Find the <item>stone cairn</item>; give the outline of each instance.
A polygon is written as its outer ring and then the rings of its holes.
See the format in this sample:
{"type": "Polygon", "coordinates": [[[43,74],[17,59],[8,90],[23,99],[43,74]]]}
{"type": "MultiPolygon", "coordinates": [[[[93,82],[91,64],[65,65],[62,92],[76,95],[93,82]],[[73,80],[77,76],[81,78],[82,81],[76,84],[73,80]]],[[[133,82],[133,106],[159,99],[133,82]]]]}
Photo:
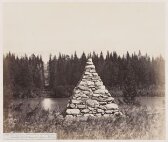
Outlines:
{"type": "Polygon", "coordinates": [[[121,112],[119,112],[118,106],[115,102],[114,99],[108,91],[103,84],[103,83],[100,78],[96,72],[95,67],[93,63],[91,58],[89,58],[86,64],[84,73],[81,80],[79,81],[78,85],[74,88],[73,93],[73,95],[71,99],[67,105],[66,113],[66,117],[83,117],[81,116],[89,117],[87,116],[100,117],[102,116],[107,117],[117,115],[121,115],[121,112]]]}

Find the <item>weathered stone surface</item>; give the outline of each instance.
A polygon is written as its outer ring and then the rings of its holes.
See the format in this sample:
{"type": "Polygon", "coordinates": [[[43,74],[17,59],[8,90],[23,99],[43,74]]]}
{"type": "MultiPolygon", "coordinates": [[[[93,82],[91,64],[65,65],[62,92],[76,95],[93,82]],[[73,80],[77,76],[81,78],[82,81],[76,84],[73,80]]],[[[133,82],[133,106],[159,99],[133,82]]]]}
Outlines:
{"type": "Polygon", "coordinates": [[[93,73],[92,72],[93,76],[98,76],[98,74],[97,73],[93,73]]]}
{"type": "Polygon", "coordinates": [[[80,112],[84,113],[88,113],[90,110],[88,109],[84,109],[80,112]]]}
{"type": "Polygon", "coordinates": [[[103,94],[101,94],[101,97],[106,98],[103,100],[105,100],[109,97],[107,95],[103,94]]]}
{"type": "Polygon", "coordinates": [[[103,113],[105,111],[101,109],[97,109],[98,114],[99,113],[103,113]]]}
{"type": "Polygon", "coordinates": [[[78,104],[81,103],[81,100],[72,100],[70,101],[74,104],[78,104]]]}
{"type": "Polygon", "coordinates": [[[105,113],[110,114],[111,114],[115,111],[111,110],[106,110],[105,113]]]}
{"type": "Polygon", "coordinates": [[[94,117],[94,115],[92,114],[84,114],[85,117],[91,116],[94,117]]]}
{"type": "Polygon", "coordinates": [[[95,66],[93,65],[88,65],[84,68],[86,69],[90,68],[91,69],[95,69],[95,66]]]}
{"type": "Polygon", "coordinates": [[[70,104],[69,107],[71,108],[75,108],[75,104],[70,104]]]}
{"type": "Polygon", "coordinates": [[[93,94],[94,97],[99,97],[101,95],[99,94],[93,94]]]}
{"type": "Polygon", "coordinates": [[[65,119],[69,121],[70,120],[74,119],[74,116],[72,115],[66,115],[65,119]]]}
{"type": "Polygon", "coordinates": [[[77,116],[77,121],[83,121],[84,122],[88,120],[88,117],[83,116],[79,116],[78,118],[77,116]]]}
{"type": "Polygon", "coordinates": [[[121,112],[115,112],[114,115],[119,116],[123,115],[122,114],[121,112]]]}
{"type": "Polygon", "coordinates": [[[90,89],[87,87],[79,85],[78,88],[84,91],[88,91],[90,89]]]}
{"type": "Polygon", "coordinates": [[[96,73],[96,70],[95,69],[91,69],[90,72],[90,74],[91,72],[93,76],[94,74],[92,73],[96,73]]]}
{"type": "Polygon", "coordinates": [[[113,97],[109,97],[105,100],[108,101],[114,101],[114,98],[113,97]]]}
{"type": "Polygon", "coordinates": [[[89,90],[91,89],[83,91],[84,94],[90,94],[91,91],[89,90]]]}
{"type": "Polygon", "coordinates": [[[103,85],[103,82],[98,81],[94,83],[96,84],[94,85],[99,86],[103,85]]]}
{"type": "Polygon", "coordinates": [[[87,75],[93,75],[91,73],[86,71],[84,74],[87,75]]]}
{"type": "Polygon", "coordinates": [[[107,95],[109,93],[107,89],[106,88],[105,92],[107,95]]]}
{"type": "Polygon", "coordinates": [[[81,98],[87,98],[89,97],[85,94],[80,94],[81,98]]]}
{"type": "Polygon", "coordinates": [[[99,114],[95,114],[95,116],[99,117],[103,117],[102,116],[99,112],[99,114]]]}
{"type": "Polygon", "coordinates": [[[96,100],[94,100],[88,99],[86,102],[87,105],[92,107],[96,107],[94,106],[99,105],[98,101],[96,100]]]}
{"type": "Polygon", "coordinates": [[[98,108],[105,110],[107,108],[104,106],[100,105],[98,108]]]}
{"type": "Polygon", "coordinates": [[[78,109],[67,109],[66,112],[68,114],[76,114],[74,115],[79,114],[80,114],[80,110],[78,109]]]}
{"type": "Polygon", "coordinates": [[[104,90],[104,94],[106,91],[105,90],[105,86],[103,85],[98,87],[102,90],[104,90]]]}
{"type": "Polygon", "coordinates": [[[90,110],[94,110],[94,108],[90,107],[87,108],[90,110]]]}
{"type": "Polygon", "coordinates": [[[93,63],[92,62],[88,62],[85,64],[89,65],[93,65],[93,63]]]}
{"type": "Polygon", "coordinates": [[[102,115],[105,117],[109,117],[111,115],[107,114],[102,115]]]}
{"type": "Polygon", "coordinates": [[[107,103],[103,101],[104,102],[99,102],[100,105],[106,105],[107,103]]]}
{"type": "Polygon", "coordinates": [[[77,105],[77,108],[82,109],[86,107],[85,105],[77,105]]]}
{"type": "Polygon", "coordinates": [[[118,105],[114,103],[110,103],[112,104],[106,104],[106,108],[109,109],[118,109],[118,105]]]}
{"type": "Polygon", "coordinates": [[[74,92],[76,94],[80,93],[81,91],[77,89],[75,89],[74,92]]]}
{"type": "Polygon", "coordinates": [[[80,100],[81,100],[81,97],[78,97],[75,99],[80,100]]]}
{"type": "Polygon", "coordinates": [[[92,87],[92,91],[95,91],[96,90],[95,87],[92,87]]]}
{"type": "Polygon", "coordinates": [[[92,58],[89,58],[87,62],[92,62],[92,58]]]}
{"type": "Polygon", "coordinates": [[[67,106],[67,108],[71,105],[68,103],[67,106]]]}
{"type": "Polygon", "coordinates": [[[95,110],[90,111],[94,114],[98,112],[95,110]]]}
{"type": "Polygon", "coordinates": [[[88,86],[94,85],[94,82],[90,81],[85,82],[89,85],[88,86]]]}
{"type": "Polygon", "coordinates": [[[104,94],[105,92],[105,90],[103,89],[97,89],[99,90],[95,90],[94,93],[97,94],[104,94]]]}

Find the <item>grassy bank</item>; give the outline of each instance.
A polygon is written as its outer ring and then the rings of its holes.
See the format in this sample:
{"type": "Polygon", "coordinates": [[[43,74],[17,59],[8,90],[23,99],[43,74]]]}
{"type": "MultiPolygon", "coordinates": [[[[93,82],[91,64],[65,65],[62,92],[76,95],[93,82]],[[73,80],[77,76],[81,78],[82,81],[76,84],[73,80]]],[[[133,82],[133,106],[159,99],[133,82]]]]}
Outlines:
{"type": "Polygon", "coordinates": [[[165,135],[165,130],[164,126],[165,124],[164,115],[163,111],[150,110],[150,112],[147,107],[138,106],[132,105],[120,105],[120,109],[123,114],[122,117],[98,118],[92,118],[90,117],[85,121],[77,119],[71,120],[66,120],[56,112],[52,112],[46,111],[36,105],[33,109],[26,105],[26,110],[17,110],[16,107],[10,107],[8,118],[4,120],[4,132],[44,132],[53,132],[57,133],[59,139],[164,139],[165,135]]]}

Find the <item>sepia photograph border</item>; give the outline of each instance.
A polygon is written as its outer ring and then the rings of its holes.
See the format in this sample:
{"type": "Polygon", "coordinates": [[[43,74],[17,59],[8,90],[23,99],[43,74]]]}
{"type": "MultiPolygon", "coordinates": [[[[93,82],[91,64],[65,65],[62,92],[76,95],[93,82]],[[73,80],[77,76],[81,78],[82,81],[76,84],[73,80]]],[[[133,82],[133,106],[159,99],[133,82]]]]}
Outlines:
{"type": "MultiPolygon", "coordinates": [[[[166,107],[165,111],[166,115],[166,139],[164,140],[156,140],[159,141],[168,141],[168,102],[168,83],[167,85],[168,79],[168,57],[168,4],[167,0],[2,0],[0,3],[0,59],[1,57],[0,64],[0,98],[1,96],[0,101],[0,129],[1,133],[0,137],[0,141],[4,141],[6,142],[11,141],[9,140],[4,140],[3,137],[3,47],[4,49],[3,44],[3,3],[8,3],[13,2],[11,3],[18,2],[36,2],[40,3],[45,2],[49,3],[52,2],[58,3],[56,2],[78,2],[82,3],[89,2],[95,3],[100,2],[114,2],[118,3],[127,2],[131,3],[134,2],[142,2],[147,3],[152,2],[162,2],[164,3],[166,8],[165,13],[166,17],[165,18],[165,26],[166,24],[165,30],[166,28],[165,35],[165,57],[165,95],[166,107]]],[[[127,141],[131,141],[129,140],[100,140],[103,141],[127,141]]],[[[131,140],[132,141],[154,141],[152,140],[131,140]]],[[[42,142],[39,140],[31,140],[34,142],[42,142]]],[[[19,140],[21,142],[28,141],[32,141],[30,140],[19,140]]],[[[53,142],[53,140],[41,140],[46,142],[52,141],[53,142]]],[[[11,140],[13,142],[18,140],[11,140]]],[[[65,140],[68,141],[74,141],[72,140],[65,140]]],[[[91,140],[84,140],[87,141],[93,141],[91,140]]],[[[82,140],[78,140],[76,141],[80,141],[82,140]]],[[[59,141],[61,141],[60,139],[59,141]]]]}

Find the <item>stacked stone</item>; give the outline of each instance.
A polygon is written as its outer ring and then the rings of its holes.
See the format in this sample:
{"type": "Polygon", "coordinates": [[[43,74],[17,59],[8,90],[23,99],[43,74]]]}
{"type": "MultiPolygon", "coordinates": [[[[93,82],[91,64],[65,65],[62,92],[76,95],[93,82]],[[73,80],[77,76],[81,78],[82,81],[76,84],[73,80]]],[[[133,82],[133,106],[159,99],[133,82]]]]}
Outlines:
{"type": "Polygon", "coordinates": [[[95,116],[99,117],[104,116],[106,117],[114,115],[119,115],[121,114],[118,109],[118,105],[115,103],[114,99],[103,84],[103,83],[100,78],[96,72],[95,67],[93,63],[91,58],[87,61],[84,73],[78,85],[74,88],[73,95],[72,99],[69,102],[67,106],[66,115],[67,117],[90,116],[95,116]]]}

